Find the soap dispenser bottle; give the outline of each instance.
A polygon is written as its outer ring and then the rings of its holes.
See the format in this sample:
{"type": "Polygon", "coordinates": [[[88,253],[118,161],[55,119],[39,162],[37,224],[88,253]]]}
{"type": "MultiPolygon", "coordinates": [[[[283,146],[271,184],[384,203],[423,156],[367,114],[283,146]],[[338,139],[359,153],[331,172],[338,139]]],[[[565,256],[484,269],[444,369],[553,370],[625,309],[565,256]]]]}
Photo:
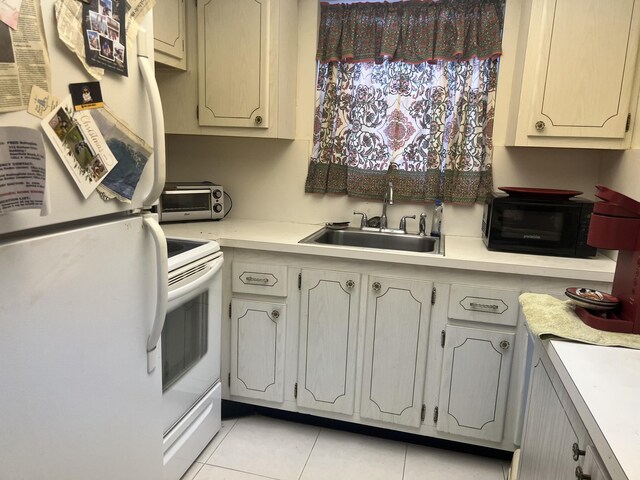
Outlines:
{"type": "Polygon", "coordinates": [[[441,228],[443,212],[443,206],[441,200],[436,200],[435,203],[432,221],[431,232],[431,236],[436,237],[441,237],[441,228]]]}

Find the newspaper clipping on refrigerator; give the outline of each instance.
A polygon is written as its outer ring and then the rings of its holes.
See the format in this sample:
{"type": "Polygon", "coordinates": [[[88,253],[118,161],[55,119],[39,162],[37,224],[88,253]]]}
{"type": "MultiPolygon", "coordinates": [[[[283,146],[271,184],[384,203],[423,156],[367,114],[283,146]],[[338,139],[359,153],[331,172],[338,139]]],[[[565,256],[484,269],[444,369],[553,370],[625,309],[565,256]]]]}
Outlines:
{"type": "Polygon", "coordinates": [[[5,23],[0,21],[0,89],[3,93],[0,97],[0,112],[7,112],[27,109],[32,89],[34,85],[46,91],[51,91],[51,75],[49,58],[44,35],[39,0],[22,0],[17,26],[15,30],[5,23]]]}

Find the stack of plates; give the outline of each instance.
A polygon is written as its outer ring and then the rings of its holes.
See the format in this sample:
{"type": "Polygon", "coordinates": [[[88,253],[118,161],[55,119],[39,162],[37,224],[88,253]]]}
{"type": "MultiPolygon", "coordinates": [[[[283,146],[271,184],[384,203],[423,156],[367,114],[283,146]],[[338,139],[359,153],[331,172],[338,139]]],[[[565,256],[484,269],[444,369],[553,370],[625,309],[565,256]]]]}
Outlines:
{"type": "Polygon", "coordinates": [[[565,293],[575,305],[582,307],[586,309],[600,311],[611,310],[617,307],[619,303],[619,299],[609,294],[596,290],[580,287],[566,288],[565,293]]]}

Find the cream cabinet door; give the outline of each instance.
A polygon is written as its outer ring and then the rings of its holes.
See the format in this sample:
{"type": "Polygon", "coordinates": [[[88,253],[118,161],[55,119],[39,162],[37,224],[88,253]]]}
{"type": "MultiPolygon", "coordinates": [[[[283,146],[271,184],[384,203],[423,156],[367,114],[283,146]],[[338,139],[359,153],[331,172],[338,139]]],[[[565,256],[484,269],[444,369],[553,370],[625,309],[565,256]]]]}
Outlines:
{"type": "Polygon", "coordinates": [[[582,426],[571,420],[566,409],[568,397],[562,390],[557,390],[553,384],[546,366],[539,357],[534,359],[534,363],[531,380],[521,452],[518,480],[561,479],[571,479],[576,478],[575,473],[579,458],[574,460],[572,449],[574,444],[583,447],[585,433],[582,426]]]}
{"type": "Polygon", "coordinates": [[[498,442],[502,440],[505,413],[515,334],[489,330],[448,325],[446,329],[443,364],[438,412],[437,430],[444,432],[498,442]]]}
{"type": "Polygon", "coordinates": [[[421,422],[428,342],[429,323],[433,283],[427,282],[370,276],[368,286],[365,345],[364,350],[364,364],[360,416],[407,426],[419,427],[421,422]]]}
{"type": "Polygon", "coordinates": [[[626,136],[628,115],[635,107],[631,102],[640,33],[640,12],[635,0],[617,0],[613,2],[598,0],[533,0],[531,10],[518,118],[518,137],[515,144],[549,146],[588,146],[575,143],[572,139],[622,139],[626,136]]]}
{"type": "Polygon", "coordinates": [[[298,406],[352,415],[354,410],[356,347],[360,284],[360,274],[350,273],[303,269],[301,279],[301,300],[299,362],[297,392],[298,406]]]}
{"type": "Polygon", "coordinates": [[[154,38],[155,62],[186,70],[186,61],[185,44],[186,34],[185,30],[186,26],[185,13],[186,15],[184,0],[157,0],[153,10],[154,38]]]}
{"type": "Polygon", "coordinates": [[[265,128],[269,127],[269,112],[268,57],[270,49],[269,20],[271,2],[276,0],[199,0],[197,14],[198,23],[199,121],[200,126],[254,127],[265,128]]]}
{"type": "Polygon", "coordinates": [[[284,402],[284,345],[286,322],[286,304],[267,302],[232,299],[231,335],[231,368],[230,391],[231,395],[254,398],[276,402],[284,402]]]}

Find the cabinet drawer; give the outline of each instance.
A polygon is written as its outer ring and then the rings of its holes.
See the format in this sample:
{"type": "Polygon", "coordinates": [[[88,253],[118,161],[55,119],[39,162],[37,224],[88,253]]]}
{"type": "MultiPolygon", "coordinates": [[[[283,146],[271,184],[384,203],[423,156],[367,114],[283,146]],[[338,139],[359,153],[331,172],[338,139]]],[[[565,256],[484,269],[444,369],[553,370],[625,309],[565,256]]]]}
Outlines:
{"type": "Polygon", "coordinates": [[[234,262],[232,269],[232,292],[239,293],[257,294],[284,297],[287,295],[287,267],[279,265],[258,264],[234,262]]]}
{"type": "Polygon", "coordinates": [[[453,319],[477,321],[492,324],[515,326],[517,324],[519,303],[518,304],[519,291],[493,289],[464,285],[452,285],[450,294],[448,316],[453,319]]]}

